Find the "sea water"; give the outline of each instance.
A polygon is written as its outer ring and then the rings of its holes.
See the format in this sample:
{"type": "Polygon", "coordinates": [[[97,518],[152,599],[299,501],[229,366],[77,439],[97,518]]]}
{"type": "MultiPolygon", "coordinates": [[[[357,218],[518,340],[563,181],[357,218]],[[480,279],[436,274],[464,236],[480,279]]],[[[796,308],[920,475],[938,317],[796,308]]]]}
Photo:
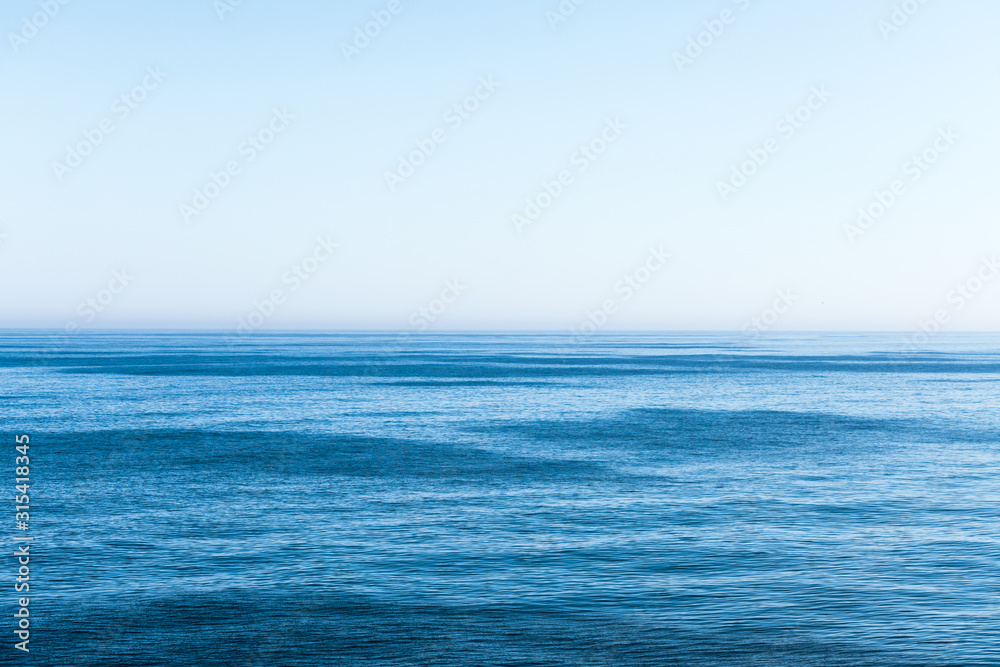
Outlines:
{"type": "Polygon", "coordinates": [[[608,334],[576,339],[557,334],[258,333],[236,339],[217,333],[7,331],[0,335],[0,367],[8,546],[13,544],[14,435],[31,435],[31,654],[15,653],[15,557],[4,558],[5,655],[27,665],[891,665],[1000,665],[1000,415],[1000,336],[940,334],[919,350],[894,334],[608,334]]]}

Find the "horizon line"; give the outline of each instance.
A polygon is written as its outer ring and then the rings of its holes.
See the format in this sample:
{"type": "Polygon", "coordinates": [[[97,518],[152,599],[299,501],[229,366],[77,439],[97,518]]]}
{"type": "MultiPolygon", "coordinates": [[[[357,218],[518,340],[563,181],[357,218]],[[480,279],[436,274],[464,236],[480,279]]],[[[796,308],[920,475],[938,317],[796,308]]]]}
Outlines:
{"type": "Polygon", "coordinates": [[[777,335],[828,334],[901,334],[925,333],[930,336],[965,334],[1000,334],[1000,330],[955,330],[928,332],[916,329],[817,329],[758,331],[748,333],[740,329],[647,329],[603,330],[582,333],[571,329],[441,329],[430,330],[365,328],[322,329],[316,328],[255,330],[249,333],[239,333],[232,328],[150,327],[80,328],[70,331],[61,327],[0,327],[0,333],[43,332],[57,332],[70,336],[78,334],[127,333],[182,333],[229,334],[248,339],[258,335],[281,334],[407,334],[416,336],[470,334],[547,334],[574,335],[586,338],[608,335],[653,334],[740,334],[749,339],[777,335]]]}

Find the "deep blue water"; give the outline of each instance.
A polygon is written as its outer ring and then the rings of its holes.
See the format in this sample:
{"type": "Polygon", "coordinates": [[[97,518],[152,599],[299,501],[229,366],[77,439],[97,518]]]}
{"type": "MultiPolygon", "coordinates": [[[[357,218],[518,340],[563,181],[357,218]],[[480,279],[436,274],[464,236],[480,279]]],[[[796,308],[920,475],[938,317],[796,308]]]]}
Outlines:
{"type": "MultiPolygon", "coordinates": [[[[15,433],[31,434],[33,550],[31,659],[3,646],[4,664],[53,665],[894,665],[1000,665],[1000,415],[1000,336],[939,335],[927,352],[901,354],[902,338],[894,335],[789,335],[750,339],[737,334],[602,335],[577,345],[558,335],[263,334],[235,343],[215,334],[83,333],[54,339],[46,332],[0,333],[0,404],[11,472],[15,433]]],[[[4,585],[3,610],[14,610],[15,593],[4,585]]],[[[3,580],[13,580],[13,558],[7,558],[3,580]]]]}

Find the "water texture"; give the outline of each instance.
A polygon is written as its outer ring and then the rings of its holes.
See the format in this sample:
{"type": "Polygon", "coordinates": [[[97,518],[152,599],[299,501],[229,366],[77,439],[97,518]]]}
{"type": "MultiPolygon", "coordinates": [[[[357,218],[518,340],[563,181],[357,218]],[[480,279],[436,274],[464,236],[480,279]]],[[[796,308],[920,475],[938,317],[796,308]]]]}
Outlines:
{"type": "MultiPolygon", "coordinates": [[[[1000,335],[939,335],[925,351],[904,353],[902,335],[798,334],[750,338],[737,334],[606,334],[579,343],[559,334],[258,334],[238,341],[213,333],[76,333],[10,331],[0,334],[0,403],[11,487],[15,433],[31,435],[33,568],[31,656],[15,655],[12,621],[1,653],[24,665],[892,665],[1000,665],[1000,491],[1000,335]]],[[[17,598],[10,588],[0,604],[12,613],[17,598]]]]}

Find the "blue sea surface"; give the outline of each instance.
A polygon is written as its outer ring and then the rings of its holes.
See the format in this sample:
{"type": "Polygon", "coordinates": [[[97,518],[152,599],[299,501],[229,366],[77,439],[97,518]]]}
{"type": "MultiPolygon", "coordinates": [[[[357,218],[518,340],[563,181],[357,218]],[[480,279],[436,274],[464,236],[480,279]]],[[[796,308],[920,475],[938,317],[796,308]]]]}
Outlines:
{"type": "MultiPolygon", "coordinates": [[[[606,334],[575,342],[560,334],[256,334],[235,341],[221,334],[6,331],[0,335],[0,403],[11,487],[15,434],[31,434],[31,655],[15,655],[12,619],[7,622],[4,665],[550,665],[1000,666],[1000,335],[938,334],[927,351],[903,352],[904,337],[890,334],[606,334]]],[[[17,595],[9,588],[0,603],[11,619],[17,595]]],[[[14,558],[7,558],[5,580],[13,581],[14,558]]]]}

